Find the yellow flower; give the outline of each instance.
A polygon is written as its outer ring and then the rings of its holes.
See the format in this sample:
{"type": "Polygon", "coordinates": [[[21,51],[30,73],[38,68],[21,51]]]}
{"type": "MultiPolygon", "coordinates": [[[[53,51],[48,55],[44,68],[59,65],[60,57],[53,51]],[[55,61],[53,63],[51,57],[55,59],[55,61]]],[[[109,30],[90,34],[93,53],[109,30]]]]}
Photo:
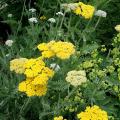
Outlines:
{"type": "Polygon", "coordinates": [[[31,83],[30,82],[33,80],[31,79],[26,79],[26,81],[23,81],[19,83],[18,90],[22,92],[26,92],[27,88],[27,85],[31,83]]]}
{"type": "Polygon", "coordinates": [[[68,59],[71,55],[75,53],[75,48],[73,44],[72,43],[59,41],[58,42],[52,41],[48,42],[50,43],[43,43],[38,45],[38,49],[42,52],[42,57],[45,58],[50,58],[55,56],[61,59],[68,59]]]}
{"type": "Polygon", "coordinates": [[[77,15],[81,15],[82,13],[82,11],[80,7],[77,7],[74,11],[75,14],[77,15]]]}
{"type": "Polygon", "coordinates": [[[44,67],[42,71],[42,74],[46,74],[46,76],[51,77],[55,76],[54,75],[54,71],[51,69],[47,67],[44,67]]]}
{"type": "Polygon", "coordinates": [[[47,82],[49,78],[48,78],[46,74],[39,74],[37,77],[36,76],[32,82],[32,84],[37,85],[47,85],[47,82]]]}
{"type": "Polygon", "coordinates": [[[17,58],[19,59],[14,59],[10,61],[10,69],[11,71],[15,71],[15,72],[20,74],[24,73],[25,69],[24,65],[25,63],[28,59],[24,58],[17,58]]]}
{"type": "Polygon", "coordinates": [[[35,63],[35,59],[30,59],[26,62],[25,63],[24,67],[27,68],[31,68],[34,63],[35,63]]]}
{"type": "Polygon", "coordinates": [[[27,94],[27,96],[42,96],[46,94],[47,90],[47,84],[50,77],[53,77],[54,73],[55,72],[51,69],[45,66],[45,64],[42,59],[42,57],[39,57],[35,59],[29,59],[23,64],[25,64],[24,67],[25,69],[24,74],[25,74],[27,78],[26,77],[26,81],[24,81],[20,83],[19,82],[18,90],[27,94]]]}
{"type": "Polygon", "coordinates": [[[35,65],[31,67],[31,68],[33,75],[34,76],[36,76],[43,71],[41,70],[45,67],[38,64],[35,64],[35,65]]]}
{"type": "Polygon", "coordinates": [[[25,70],[24,74],[29,78],[32,78],[36,76],[40,73],[42,72],[42,70],[45,66],[45,64],[42,59],[38,58],[36,59],[31,59],[27,60],[24,66],[25,66],[25,70]]]}
{"type": "Polygon", "coordinates": [[[40,86],[42,85],[37,85],[35,89],[36,93],[34,94],[37,96],[44,96],[46,94],[47,90],[47,86],[46,85],[40,86]]]}
{"type": "Polygon", "coordinates": [[[18,90],[21,92],[25,92],[27,95],[27,96],[31,97],[32,96],[42,96],[46,94],[47,90],[47,85],[41,85],[37,84],[37,85],[32,84],[32,81],[34,80],[30,79],[25,79],[27,80],[20,83],[19,84],[18,90]]]}
{"type": "Polygon", "coordinates": [[[120,25],[116,25],[115,28],[116,31],[119,32],[120,32],[120,25]]]}
{"type": "Polygon", "coordinates": [[[47,90],[47,86],[35,85],[37,86],[35,86],[31,84],[30,83],[27,87],[27,88],[26,92],[27,96],[31,97],[32,96],[42,96],[46,94],[47,90]]]}
{"type": "Polygon", "coordinates": [[[78,114],[77,113],[77,117],[81,120],[108,120],[108,116],[106,111],[100,109],[98,106],[95,105],[91,107],[87,107],[85,111],[78,114]]]}
{"type": "Polygon", "coordinates": [[[26,69],[24,73],[28,78],[30,78],[34,77],[33,71],[30,69],[26,69]]]}
{"type": "Polygon", "coordinates": [[[42,53],[42,57],[45,58],[50,58],[54,56],[55,54],[51,51],[43,51],[42,53]]]}
{"type": "Polygon", "coordinates": [[[37,46],[40,51],[45,51],[49,50],[48,45],[47,47],[47,43],[42,43],[37,46]]]}
{"type": "Polygon", "coordinates": [[[94,6],[83,4],[85,3],[79,2],[78,4],[78,8],[77,6],[73,11],[76,15],[80,15],[84,17],[85,19],[89,19],[92,18],[93,15],[95,10],[94,6]]]}
{"type": "Polygon", "coordinates": [[[46,16],[44,16],[44,15],[40,17],[40,20],[46,20],[47,19],[46,16]]]}
{"type": "Polygon", "coordinates": [[[57,116],[59,117],[54,117],[54,120],[66,120],[68,119],[64,119],[63,116],[57,116]]]}
{"type": "Polygon", "coordinates": [[[26,88],[27,86],[25,81],[24,81],[20,83],[18,89],[19,91],[24,92],[26,91],[26,88]]]}
{"type": "Polygon", "coordinates": [[[81,84],[86,82],[87,81],[86,74],[84,70],[80,70],[78,71],[74,70],[67,73],[66,81],[70,83],[72,85],[76,87],[76,86],[81,85],[81,84]]]}

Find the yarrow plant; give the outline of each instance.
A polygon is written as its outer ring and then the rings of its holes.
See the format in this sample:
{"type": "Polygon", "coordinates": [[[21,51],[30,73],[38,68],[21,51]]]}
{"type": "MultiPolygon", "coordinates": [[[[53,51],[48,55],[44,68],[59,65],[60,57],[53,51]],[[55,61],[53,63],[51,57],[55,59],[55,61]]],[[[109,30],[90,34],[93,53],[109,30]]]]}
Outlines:
{"type": "MultiPolygon", "coordinates": [[[[104,30],[101,28],[105,21],[109,20],[110,12],[104,7],[110,2],[97,1],[83,2],[63,3],[63,1],[54,1],[50,0],[47,2],[42,0],[35,3],[31,0],[31,2],[25,1],[23,6],[21,15],[17,19],[15,14],[11,11],[8,12],[14,15],[11,19],[6,16],[3,17],[9,20],[1,21],[0,22],[1,23],[13,25],[13,33],[10,37],[16,42],[8,41],[7,45],[5,42],[1,42],[0,65],[2,74],[0,78],[1,82],[0,107],[0,119],[31,120],[102,120],[112,120],[120,118],[119,110],[120,108],[120,74],[120,34],[118,33],[111,41],[105,37],[109,36],[103,33],[110,30],[104,25],[104,30]],[[109,42],[103,41],[101,42],[98,31],[102,31],[103,39],[109,40],[109,42]],[[104,16],[103,23],[99,23],[104,16]],[[104,8],[105,11],[101,10],[104,8]],[[8,69],[8,65],[10,65],[8,69]]],[[[114,28],[119,32],[119,26],[119,25],[114,28]]],[[[0,33],[0,40],[3,41],[2,35],[0,33]]],[[[10,0],[11,4],[15,4],[11,0],[10,0]]],[[[15,3],[19,3],[19,1],[15,1],[15,3]]]]}
{"type": "Polygon", "coordinates": [[[15,59],[11,61],[10,68],[11,71],[15,70],[16,73],[24,73],[26,76],[26,81],[21,82],[19,85],[19,91],[24,92],[29,96],[40,96],[45,95],[45,94],[47,90],[47,83],[48,79],[54,75],[54,71],[45,66],[45,64],[42,60],[41,58],[33,59],[28,59],[22,58],[20,59],[15,59]]]}
{"type": "Polygon", "coordinates": [[[10,62],[10,70],[12,71],[16,71],[14,72],[23,74],[22,73],[26,76],[26,80],[20,83],[18,89],[19,91],[24,92],[28,95],[26,96],[42,96],[46,94],[47,88],[48,80],[53,77],[54,73],[53,69],[54,70],[56,70],[56,71],[60,69],[58,66],[54,65],[54,69],[52,64],[52,66],[53,70],[45,66],[45,64],[43,60],[44,58],[48,58],[56,56],[59,58],[63,59],[67,59],[71,56],[70,55],[74,54],[75,50],[74,45],[71,43],[63,42],[59,41],[59,42],[52,41],[48,43],[43,43],[38,45],[38,48],[41,52],[42,50],[42,56],[35,59],[36,58],[27,59],[25,58],[15,59],[11,61],[10,62]]]}

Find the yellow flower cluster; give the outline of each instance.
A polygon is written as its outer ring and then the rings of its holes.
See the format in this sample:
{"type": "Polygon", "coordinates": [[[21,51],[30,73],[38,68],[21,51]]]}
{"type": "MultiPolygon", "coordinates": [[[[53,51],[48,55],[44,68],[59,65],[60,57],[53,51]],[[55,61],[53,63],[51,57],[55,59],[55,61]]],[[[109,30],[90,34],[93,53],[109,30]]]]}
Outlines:
{"type": "Polygon", "coordinates": [[[54,117],[54,120],[66,120],[68,119],[64,119],[63,116],[57,116],[59,117],[54,117]]]}
{"type": "Polygon", "coordinates": [[[29,78],[27,78],[27,79],[19,84],[18,90],[21,92],[25,92],[27,95],[27,96],[31,97],[29,96],[42,96],[46,94],[47,90],[47,85],[42,85],[38,84],[36,85],[32,84],[32,82],[33,80],[29,78]]]}
{"type": "Polygon", "coordinates": [[[47,19],[46,16],[45,17],[44,15],[40,17],[40,21],[41,20],[43,21],[47,19]]]}
{"type": "Polygon", "coordinates": [[[31,59],[27,60],[24,66],[25,70],[24,74],[26,75],[27,79],[27,80],[20,83],[19,86],[19,91],[24,92],[29,96],[41,96],[45,94],[47,90],[47,83],[50,77],[52,77],[54,75],[54,71],[45,66],[45,64],[41,58],[36,58],[38,59],[31,59]]]}
{"type": "Polygon", "coordinates": [[[51,69],[45,66],[45,64],[43,60],[43,58],[50,58],[54,56],[57,56],[58,58],[65,59],[69,58],[75,51],[74,45],[72,43],[59,41],[58,42],[52,41],[48,43],[43,43],[38,45],[38,48],[41,52],[42,50],[42,56],[35,59],[27,59],[25,58],[15,59],[11,61],[10,62],[10,69],[11,71],[15,71],[16,73],[20,73],[26,75],[26,80],[20,83],[18,89],[19,91],[24,92],[28,95],[26,96],[41,96],[46,94],[47,88],[47,84],[49,79],[54,76],[54,71],[51,69]]]}
{"type": "Polygon", "coordinates": [[[108,116],[106,111],[100,109],[98,106],[95,105],[91,107],[87,107],[85,111],[86,112],[82,112],[77,115],[77,117],[81,120],[108,120],[108,116]]]}
{"type": "Polygon", "coordinates": [[[82,2],[77,2],[79,3],[72,3],[68,4],[66,3],[61,5],[61,9],[62,8],[66,10],[66,12],[73,11],[76,15],[80,15],[84,17],[85,19],[89,19],[92,18],[93,15],[95,11],[95,7],[90,5],[87,5],[82,2]]]}
{"type": "Polygon", "coordinates": [[[67,73],[66,81],[70,83],[72,85],[76,87],[76,86],[81,85],[81,84],[86,82],[87,81],[86,74],[84,70],[80,70],[78,71],[74,70],[67,73]]]}
{"type": "Polygon", "coordinates": [[[24,73],[25,69],[24,64],[28,59],[24,58],[20,58],[12,60],[10,62],[10,71],[15,71],[15,72],[20,74],[24,73]]]}
{"type": "MultiPolygon", "coordinates": [[[[94,6],[91,6],[91,5],[87,5],[81,2],[77,3],[78,5],[73,11],[76,15],[80,15],[83,16],[85,19],[89,19],[92,18],[93,15],[95,10],[94,6]]],[[[75,4],[76,4],[76,3],[75,4]]]]}
{"type": "Polygon", "coordinates": [[[55,56],[61,59],[68,59],[71,55],[75,53],[75,48],[73,44],[69,42],[65,42],[59,41],[55,42],[57,41],[51,41],[48,43],[43,43],[38,45],[38,48],[41,52],[42,50],[42,57],[45,58],[50,58],[55,56]]]}

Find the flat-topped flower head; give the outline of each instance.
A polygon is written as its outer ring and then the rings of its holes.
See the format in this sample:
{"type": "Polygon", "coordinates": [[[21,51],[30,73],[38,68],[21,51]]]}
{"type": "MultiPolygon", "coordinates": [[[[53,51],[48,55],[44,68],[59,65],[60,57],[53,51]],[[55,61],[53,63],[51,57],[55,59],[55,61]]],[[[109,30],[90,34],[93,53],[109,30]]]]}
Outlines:
{"type": "Polygon", "coordinates": [[[120,25],[116,25],[115,28],[116,31],[119,32],[120,32],[120,25]]]}
{"type": "Polygon", "coordinates": [[[107,112],[99,108],[100,107],[95,105],[91,107],[86,107],[86,110],[85,111],[78,114],[77,115],[78,119],[83,120],[108,120],[108,117],[107,112]]]}
{"type": "Polygon", "coordinates": [[[24,67],[25,62],[29,59],[25,58],[16,58],[18,59],[14,59],[10,61],[10,71],[13,71],[17,73],[21,74],[25,72],[25,65],[24,67]]]}
{"type": "Polygon", "coordinates": [[[104,11],[102,10],[98,10],[96,11],[95,12],[95,16],[104,17],[108,16],[106,15],[108,14],[104,11]]]}
{"type": "Polygon", "coordinates": [[[32,78],[37,76],[43,73],[45,73],[49,78],[49,76],[52,77],[54,73],[53,70],[52,70],[45,66],[45,64],[42,59],[27,59],[29,60],[25,63],[24,67],[25,65],[25,70],[24,74],[25,74],[27,78],[32,78]]]}
{"type": "Polygon", "coordinates": [[[33,17],[31,18],[30,18],[27,20],[31,23],[38,23],[38,22],[37,18],[33,17]]]}
{"type": "Polygon", "coordinates": [[[80,15],[84,17],[85,19],[89,19],[92,18],[93,15],[95,10],[94,6],[83,4],[85,3],[79,2],[78,5],[80,5],[73,10],[73,11],[76,15],[80,15]]]}
{"type": "Polygon", "coordinates": [[[14,42],[12,41],[14,40],[8,40],[5,42],[5,46],[6,45],[10,47],[12,46],[14,42]]]}
{"type": "Polygon", "coordinates": [[[38,45],[38,48],[42,53],[43,58],[50,58],[55,56],[61,59],[68,59],[71,55],[75,53],[75,47],[72,43],[68,42],[56,41],[58,42],[52,41],[48,42],[50,43],[43,43],[38,45]]]}
{"type": "Polygon", "coordinates": [[[95,7],[91,5],[87,5],[82,2],[79,2],[77,3],[63,4],[62,3],[61,8],[65,9],[67,11],[71,11],[77,15],[81,15],[82,16],[86,19],[88,19],[92,18],[93,15],[95,10],[95,7]]]}
{"type": "Polygon", "coordinates": [[[73,70],[67,73],[66,81],[70,83],[72,85],[76,87],[79,85],[81,85],[81,84],[86,82],[87,81],[86,72],[83,70],[75,71],[77,70],[73,70]]]}
{"type": "Polygon", "coordinates": [[[46,94],[47,90],[47,85],[36,85],[32,84],[32,79],[26,79],[26,80],[20,83],[19,84],[18,89],[21,93],[22,92],[26,93],[28,97],[35,96],[44,96],[46,94]]]}
{"type": "Polygon", "coordinates": [[[48,21],[51,23],[55,23],[57,21],[53,18],[49,18],[48,21]]]}
{"type": "Polygon", "coordinates": [[[35,8],[31,8],[30,7],[29,12],[33,13],[37,11],[36,10],[35,8]]]}
{"type": "Polygon", "coordinates": [[[65,15],[61,12],[57,12],[56,15],[60,16],[64,16],[65,15]]]}

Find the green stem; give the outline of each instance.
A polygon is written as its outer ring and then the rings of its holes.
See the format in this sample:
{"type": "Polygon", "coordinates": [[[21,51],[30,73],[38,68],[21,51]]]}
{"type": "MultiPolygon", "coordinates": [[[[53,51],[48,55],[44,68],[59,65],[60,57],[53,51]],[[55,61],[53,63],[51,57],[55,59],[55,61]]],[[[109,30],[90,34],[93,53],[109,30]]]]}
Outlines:
{"type": "Polygon", "coordinates": [[[86,45],[86,38],[84,34],[83,35],[83,49],[86,45]]]}
{"type": "Polygon", "coordinates": [[[96,24],[95,25],[94,29],[96,30],[97,27],[101,19],[101,17],[99,17],[96,24]]]}
{"type": "Polygon", "coordinates": [[[95,105],[94,104],[94,100],[93,102],[94,98],[95,93],[96,95],[97,90],[99,90],[102,84],[101,83],[100,81],[96,86],[96,87],[93,92],[91,96],[91,106],[95,105]]]}
{"type": "Polygon", "coordinates": [[[73,95],[75,91],[76,91],[78,87],[75,87],[69,94],[67,97],[68,98],[72,97],[70,96],[73,95]]]}
{"type": "Polygon", "coordinates": [[[111,50],[110,48],[107,56],[107,58],[109,58],[111,51],[111,50]]]}
{"type": "Polygon", "coordinates": [[[29,103],[30,104],[32,99],[31,98],[30,96],[26,102],[25,102],[20,110],[20,115],[21,115],[25,114],[25,110],[29,107],[29,103]]]}
{"type": "Polygon", "coordinates": [[[59,31],[62,27],[64,20],[66,13],[65,11],[64,14],[62,18],[61,23],[59,29],[59,31]]]}
{"type": "Polygon", "coordinates": [[[26,0],[24,0],[23,6],[22,13],[20,20],[18,24],[18,27],[15,35],[16,37],[18,33],[21,26],[23,15],[25,7],[26,0]]]}

